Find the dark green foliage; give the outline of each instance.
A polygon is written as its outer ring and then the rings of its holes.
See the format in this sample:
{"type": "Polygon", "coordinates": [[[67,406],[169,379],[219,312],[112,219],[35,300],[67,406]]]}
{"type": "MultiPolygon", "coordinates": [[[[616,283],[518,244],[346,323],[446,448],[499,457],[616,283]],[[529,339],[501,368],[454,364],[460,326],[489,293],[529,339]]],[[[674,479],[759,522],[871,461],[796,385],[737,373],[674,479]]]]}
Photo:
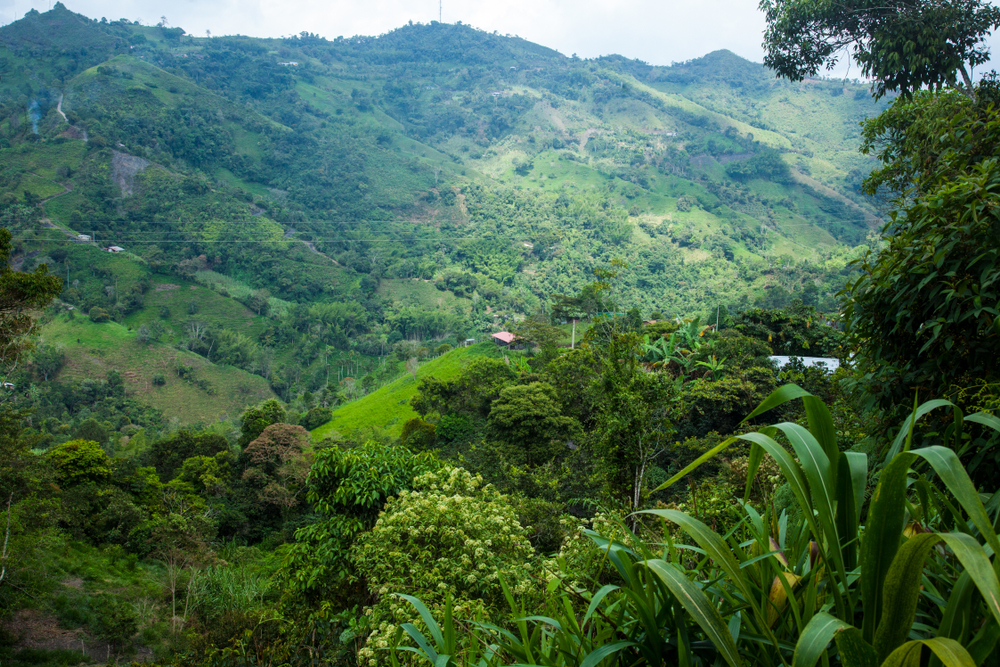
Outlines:
{"type": "Polygon", "coordinates": [[[114,651],[122,651],[130,647],[133,639],[139,629],[138,620],[133,606],[126,601],[111,595],[106,595],[98,598],[95,607],[98,623],[98,635],[110,644],[114,651]]]}
{"type": "MultiPolygon", "coordinates": [[[[865,150],[876,152],[885,166],[873,173],[866,186],[873,190],[882,187],[894,193],[899,210],[885,228],[886,246],[880,253],[867,252],[858,264],[861,271],[845,290],[845,320],[869,394],[884,408],[904,402],[917,387],[922,398],[948,396],[967,405],[966,390],[976,395],[996,381],[999,333],[995,294],[1000,273],[1000,261],[996,249],[995,190],[1000,176],[995,157],[1000,125],[995,104],[1000,97],[995,79],[986,79],[977,86],[975,102],[954,92],[917,94],[910,100],[899,100],[865,127],[865,150]]],[[[988,405],[987,396],[976,396],[974,405],[988,405]]]]}
{"type": "Polygon", "coordinates": [[[823,314],[817,312],[814,307],[804,305],[799,301],[795,301],[789,307],[778,309],[752,308],[739,314],[733,318],[733,326],[740,334],[766,343],[776,354],[794,356],[819,356],[838,357],[842,354],[843,334],[831,325],[823,314]]]}
{"type": "Polygon", "coordinates": [[[791,177],[790,169],[777,150],[767,150],[747,160],[732,162],[726,165],[726,173],[738,180],[747,180],[756,178],[780,182],[787,182],[791,177]]]}
{"type": "Polygon", "coordinates": [[[765,398],[772,388],[765,380],[771,379],[771,385],[776,384],[773,374],[768,378],[769,369],[764,369],[764,382],[754,382],[735,377],[730,377],[714,380],[702,379],[686,384],[680,396],[681,402],[679,413],[685,416],[676,425],[678,438],[697,437],[709,432],[714,431],[725,434],[732,433],[748,413],[765,398]]]}
{"type": "Polygon", "coordinates": [[[77,427],[73,434],[74,438],[80,440],[87,440],[96,442],[102,445],[106,443],[108,439],[108,429],[92,418],[84,421],[77,427]]]}
{"type": "Polygon", "coordinates": [[[426,451],[434,448],[436,441],[435,433],[437,426],[416,418],[407,421],[402,430],[400,437],[400,444],[414,451],[426,451]]]}
{"type": "Polygon", "coordinates": [[[352,544],[359,535],[373,526],[386,500],[409,486],[415,476],[438,468],[440,464],[429,454],[414,454],[403,446],[385,446],[372,441],[351,449],[344,449],[334,446],[319,451],[312,466],[307,489],[308,501],[319,515],[319,520],[296,531],[296,543],[288,554],[285,567],[287,591],[294,597],[287,602],[294,607],[312,600],[334,600],[342,609],[357,603],[359,577],[347,557],[352,544]]]}
{"type": "Polygon", "coordinates": [[[504,387],[492,403],[487,423],[492,435],[502,444],[501,449],[513,465],[537,466],[567,453],[570,441],[578,440],[581,433],[581,426],[575,419],[563,415],[555,390],[551,385],[543,382],[532,382],[527,384],[504,387]]]}
{"type": "Polygon", "coordinates": [[[48,274],[47,267],[43,264],[32,273],[15,272],[10,268],[9,261],[13,247],[11,241],[12,236],[10,230],[0,228],[0,363],[6,365],[16,361],[21,353],[30,345],[28,337],[32,332],[36,323],[29,313],[33,309],[38,309],[48,305],[61,289],[61,281],[58,277],[48,274]]]}
{"type": "Polygon", "coordinates": [[[419,393],[411,400],[411,405],[417,413],[425,416],[433,412],[441,414],[459,414],[474,418],[484,419],[489,415],[491,403],[497,397],[504,386],[517,376],[507,363],[495,359],[474,359],[455,381],[440,381],[434,378],[425,378],[420,381],[418,388],[419,393]]]}
{"type": "Polygon", "coordinates": [[[691,358],[695,361],[706,361],[712,356],[725,360],[727,368],[739,368],[768,367],[771,363],[769,358],[772,354],[772,349],[769,344],[759,338],[746,336],[733,329],[724,329],[712,343],[698,350],[691,358]]]}
{"type": "Polygon", "coordinates": [[[268,425],[284,422],[286,418],[286,412],[278,400],[270,399],[260,405],[250,408],[244,412],[241,418],[241,433],[237,444],[243,448],[259,436],[268,425]]]}
{"type": "Polygon", "coordinates": [[[51,650],[27,648],[15,650],[9,645],[4,645],[0,650],[0,654],[6,664],[12,667],[68,667],[86,662],[87,656],[78,650],[56,649],[51,650]]]}
{"type": "Polygon", "coordinates": [[[331,408],[323,406],[318,406],[310,409],[301,419],[300,424],[307,430],[312,430],[330,421],[332,417],[332,412],[331,408]]]}
{"type": "Polygon", "coordinates": [[[110,321],[110,315],[106,310],[97,306],[93,306],[89,311],[89,318],[95,323],[104,323],[110,321]]]}
{"type": "Polygon", "coordinates": [[[111,461],[97,442],[92,441],[74,440],[58,446],[49,451],[46,456],[53,466],[59,483],[66,487],[88,484],[103,484],[110,480],[112,473],[111,461]]]}
{"type": "Polygon", "coordinates": [[[761,5],[766,14],[768,27],[765,37],[765,64],[782,76],[797,80],[817,74],[823,66],[834,66],[843,50],[850,49],[851,57],[861,65],[863,75],[874,80],[873,89],[878,97],[895,90],[908,94],[925,87],[940,87],[946,84],[956,85],[959,71],[965,85],[971,86],[970,71],[989,60],[989,52],[984,43],[986,36],[1000,25],[1000,9],[978,0],[948,2],[897,0],[890,2],[873,2],[858,0],[836,6],[775,0],[765,0],[761,5]]]}
{"type": "Polygon", "coordinates": [[[212,457],[218,453],[229,451],[229,445],[225,438],[213,433],[203,433],[199,434],[188,430],[182,430],[171,436],[153,443],[150,450],[151,461],[160,479],[165,482],[174,478],[180,470],[185,460],[198,456],[212,457]]]}

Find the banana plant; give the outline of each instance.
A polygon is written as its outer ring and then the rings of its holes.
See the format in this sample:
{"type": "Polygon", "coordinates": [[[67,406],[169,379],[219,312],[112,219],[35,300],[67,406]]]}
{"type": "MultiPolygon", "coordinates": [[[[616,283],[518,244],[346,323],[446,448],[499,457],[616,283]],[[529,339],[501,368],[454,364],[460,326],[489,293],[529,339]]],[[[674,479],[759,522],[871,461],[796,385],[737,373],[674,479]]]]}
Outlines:
{"type": "Polygon", "coordinates": [[[717,380],[721,378],[723,372],[727,367],[725,364],[726,358],[719,359],[713,354],[708,360],[702,361],[696,361],[694,365],[705,367],[712,377],[712,380],[717,380]]]}

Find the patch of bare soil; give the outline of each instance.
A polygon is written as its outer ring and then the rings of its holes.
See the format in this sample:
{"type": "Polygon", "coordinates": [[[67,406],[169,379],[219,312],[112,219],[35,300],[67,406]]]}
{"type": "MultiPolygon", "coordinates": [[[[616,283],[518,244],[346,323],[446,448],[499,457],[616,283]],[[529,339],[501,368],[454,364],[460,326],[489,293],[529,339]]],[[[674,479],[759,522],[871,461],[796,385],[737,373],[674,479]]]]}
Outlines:
{"type": "Polygon", "coordinates": [[[149,161],[139,157],[116,151],[113,151],[112,164],[112,179],[115,184],[121,188],[123,197],[133,194],[135,177],[150,165],[149,161]]]}
{"type": "MultiPolygon", "coordinates": [[[[82,628],[68,629],[61,628],[55,616],[33,609],[20,609],[3,623],[4,629],[14,637],[13,649],[70,650],[82,651],[91,661],[103,663],[128,659],[127,656],[117,655],[111,651],[108,643],[93,637],[82,628]]],[[[145,646],[136,646],[137,652],[133,654],[131,659],[141,662],[152,660],[152,652],[145,646]]],[[[63,580],[62,584],[76,588],[82,585],[82,581],[78,579],[63,580]]]]}
{"type": "Polygon", "coordinates": [[[14,649],[73,650],[81,651],[94,661],[107,661],[109,653],[107,643],[93,638],[81,628],[68,630],[60,627],[55,617],[32,609],[21,609],[5,622],[6,629],[15,637],[14,649]]]}

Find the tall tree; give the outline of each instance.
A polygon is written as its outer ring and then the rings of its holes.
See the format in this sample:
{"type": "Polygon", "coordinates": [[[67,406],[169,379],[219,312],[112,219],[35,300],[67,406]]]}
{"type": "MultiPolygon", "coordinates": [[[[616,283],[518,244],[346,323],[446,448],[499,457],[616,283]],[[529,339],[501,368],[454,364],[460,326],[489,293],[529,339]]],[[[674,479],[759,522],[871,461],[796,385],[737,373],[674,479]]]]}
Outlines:
{"type": "Polygon", "coordinates": [[[57,276],[49,274],[46,265],[42,264],[31,273],[18,272],[10,269],[10,255],[13,249],[11,232],[6,229],[0,229],[0,302],[0,366],[5,376],[19,362],[22,354],[32,346],[32,336],[36,327],[35,313],[49,304],[60,292],[63,283],[57,276]]]}
{"type": "Polygon", "coordinates": [[[841,2],[803,2],[799,0],[761,0],[760,7],[766,14],[765,64],[782,76],[796,81],[833,67],[847,50],[860,67],[864,76],[873,80],[873,89],[876,99],[893,90],[907,95],[926,86],[937,87],[958,86],[966,95],[974,95],[971,69],[988,61],[990,53],[984,44],[985,37],[1000,25],[1000,9],[982,0],[845,0],[841,2]]]}

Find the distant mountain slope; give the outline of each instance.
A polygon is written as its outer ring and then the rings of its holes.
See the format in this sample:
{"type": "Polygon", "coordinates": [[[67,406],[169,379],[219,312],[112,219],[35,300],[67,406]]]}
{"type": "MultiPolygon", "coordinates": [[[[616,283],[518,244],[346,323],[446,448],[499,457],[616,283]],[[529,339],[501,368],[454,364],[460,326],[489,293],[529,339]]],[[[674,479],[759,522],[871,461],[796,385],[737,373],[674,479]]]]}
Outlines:
{"type": "MultiPolygon", "coordinates": [[[[66,301],[86,313],[95,305],[138,325],[158,316],[144,299],[153,276],[198,280],[224,298],[259,305],[271,324],[248,343],[264,361],[242,359],[243,367],[266,377],[281,396],[325,383],[333,359],[360,359],[376,374],[375,359],[408,339],[456,339],[506,326],[514,318],[547,307],[552,293],[574,293],[594,279],[593,271],[618,259],[614,308],[692,314],[724,302],[730,309],[787,303],[795,297],[831,309],[856,248],[879,222],[856,188],[872,164],[856,151],[859,121],[881,110],[860,84],[819,79],[794,85],[725,50],[667,68],[613,56],[581,61],[522,39],[491,34],[460,24],[407,25],[378,37],[325,38],[305,32],[293,38],[191,37],[181,29],[85,18],[59,3],[0,29],[0,223],[14,230],[24,266],[51,260],[67,273],[66,301]],[[128,252],[107,267],[94,253],[112,243],[128,252]],[[78,233],[97,237],[98,244],[67,245],[78,233]]],[[[174,343],[208,355],[212,345],[185,339],[174,343]]]]}

